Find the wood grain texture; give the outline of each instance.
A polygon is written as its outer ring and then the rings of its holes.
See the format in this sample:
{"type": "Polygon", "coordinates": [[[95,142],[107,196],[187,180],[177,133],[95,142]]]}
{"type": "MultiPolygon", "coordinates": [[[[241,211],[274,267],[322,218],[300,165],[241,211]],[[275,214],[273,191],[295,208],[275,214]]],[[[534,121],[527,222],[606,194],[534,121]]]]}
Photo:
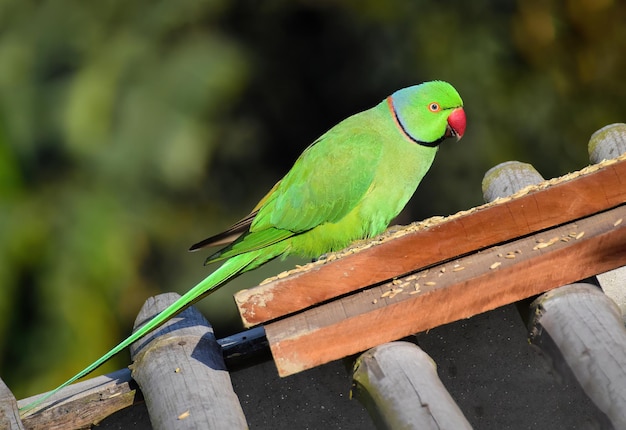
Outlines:
{"type": "Polygon", "coordinates": [[[617,158],[622,154],[626,153],[626,124],[622,123],[614,123],[606,126],[593,133],[588,144],[588,150],[590,161],[595,164],[602,162],[603,160],[617,158]]]}
{"type": "Polygon", "coordinates": [[[460,319],[469,317],[626,264],[626,223],[616,221],[626,218],[626,205],[614,209],[453,260],[378,286],[371,287],[278,321],[266,325],[266,333],[280,375],[285,376],[368,349],[374,346],[460,319]]]}
{"type": "Polygon", "coordinates": [[[23,430],[24,427],[20,418],[16,400],[12,393],[3,381],[0,378],[0,429],[13,430],[23,430]]]}
{"type": "Polygon", "coordinates": [[[615,429],[626,429],[626,329],[623,324],[621,313],[613,301],[595,286],[587,284],[571,284],[541,295],[532,303],[533,317],[530,324],[531,342],[542,349],[557,370],[568,379],[573,377],[574,383],[578,383],[589,397],[607,417],[615,429]]]}
{"type": "Polygon", "coordinates": [[[451,429],[460,430],[472,428],[467,420],[438,377],[435,364],[429,356],[414,344],[406,342],[391,342],[373,348],[362,354],[356,362],[353,374],[353,394],[366,408],[379,429],[401,429],[430,430],[451,429]]]}
{"type": "MultiPolygon", "coordinates": [[[[62,390],[22,418],[25,428],[31,430],[67,430],[88,429],[119,410],[134,405],[138,400],[137,389],[130,376],[130,370],[123,369],[113,373],[94,378],[74,384],[62,390]]],[[[17,401],[18,406],[22,407],[31,403],[42,395],[38,395],[17,401]]]]}
{"type": "Polygon", "coordinates": [[[431,265],[531,234],[612,208],[626,202],[626,159],[621,159],[592,168],[563,181],[549,181],[524,194],[508,199],[504,199],[449,218],[443,222],[383,241],[360,251],[350,251],[335,260],[322,264],[313,264],[288,276],[236,294],[235,299],[244,324],[248,327],[269,321],[308,308],[317,304],[431,265]]]}
{"type": "MultiPolygon", "coordinates": [[[[159,328],[131,346],[132,375],[139,385],[144,396],[152,425],[155,430],[186,429],[246,429],[247,424],[237,396],[234,392],[228,371],[225,366],[221,349],[206,319],[193,307],[189,307],[159,328]]],[[[135,323],[135,329],[174,302],[180,295],[169,292],[147,300],[140,312],[135,323]]]]}

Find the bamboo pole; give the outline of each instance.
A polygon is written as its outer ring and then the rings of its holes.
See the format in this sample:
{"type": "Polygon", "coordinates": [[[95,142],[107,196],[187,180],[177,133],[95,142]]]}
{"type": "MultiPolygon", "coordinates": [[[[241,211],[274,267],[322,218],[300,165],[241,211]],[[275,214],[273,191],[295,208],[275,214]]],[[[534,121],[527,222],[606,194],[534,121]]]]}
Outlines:
{"type": "MultiPolygon", "coordinates": [[[[175,429],[246,429],[247,425],[240,403],[233,389],[229,374],[225,366],[221,349],[216,340],[211,327],[201,314],[194,307],[190,307],[155,331],[143,338],[131,346],[132,375],[142,390],[153,428],[166,430],[175,429]]],[[[147,300],[140,312],[135,323],[135,329],[174,302],[179,296],[173,293],[159,295],[147,300]]]]}
{"type": "Polygon", "coordinates": [[[372,348],[361,355],[356,362],[353,373],[353,387],[352,394],[365,406],[378,429],[453,430],[460,430],[472,428],[438,377],[435,364],[431,358],[417,346],[411,343],[398,341],[385,344],[372,348]]]}

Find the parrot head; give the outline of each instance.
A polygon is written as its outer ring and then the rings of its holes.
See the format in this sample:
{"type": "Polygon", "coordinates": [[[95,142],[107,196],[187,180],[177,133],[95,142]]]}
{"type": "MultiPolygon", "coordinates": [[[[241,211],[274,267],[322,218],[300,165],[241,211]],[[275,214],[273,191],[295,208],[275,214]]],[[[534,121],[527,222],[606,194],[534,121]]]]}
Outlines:
{"type": "Polygon", "coordinates": [[[413,141],[422,145],[434,147],[438,145],[447,138],[454,137],[459,141],[464,134],[466,127],[466,117],[463,108],[463,101],[454,87],[447,82],[439,81],[431,81],[396,91],[388,99],[389,106],[393,113],[395,120],[405,135],[413,141]]]}

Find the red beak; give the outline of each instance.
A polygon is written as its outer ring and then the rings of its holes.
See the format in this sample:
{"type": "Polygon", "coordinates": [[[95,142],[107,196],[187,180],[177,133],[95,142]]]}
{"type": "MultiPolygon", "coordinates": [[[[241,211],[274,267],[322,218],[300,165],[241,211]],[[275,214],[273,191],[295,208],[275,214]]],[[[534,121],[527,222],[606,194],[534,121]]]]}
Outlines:
{"type": "Polygon", "coordinates": [[[447,120],[448,126],[446,130],[445,137],[456,137],[457,141],[461,139],[465,133],[466,125],[466,118],[465,113],[462,107],[459,107],[452,111],[447,120]]]}

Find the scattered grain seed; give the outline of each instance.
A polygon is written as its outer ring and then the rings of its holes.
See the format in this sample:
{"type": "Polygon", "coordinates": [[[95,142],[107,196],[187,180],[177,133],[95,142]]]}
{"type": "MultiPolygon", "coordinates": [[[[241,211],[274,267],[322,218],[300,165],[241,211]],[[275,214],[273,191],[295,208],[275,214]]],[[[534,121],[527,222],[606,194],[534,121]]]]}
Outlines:
{"type": "Polygon", "coordinates": [[[498,252],[497,257],[502,258],[503,256],[503,254],[501,253],[499,253],[498,252]]]}
{"type": "Polygon", "coordinates": [[[372,302],[372,304],[376,304],[378,300],[377,299],[373,299],[372,302]]]}
{"type": "Polygon", "coordinates": [[[420,287],[419,283],[416,283],[414,286],[414,288],[416,292],[419,291],[420,291],[420,287]]]}
{"type": "Polygon", "coordinates": [[[392,294],[392,290],[389,290],[385,292],[379,297],[384,298],[385,298],[392,294]]]}
{"type": "Polygon", "coordinates": [[[453,270],[453,272],[457,272],[465,269],[465,267],[461,266],[457,266],[459,267],[455,267],[453,270]]]}
{"type": "Polygon", "coordinates": [[[501,265],[501,262],[496,262],[494,263],[490,266],[491,271],[492,270],[495,269],[501,265]]]}
{"type": "Polygon", "coordinates": [[[577,234],[576,232],[570,232],[568,235],[569,237],[574,238],[578,235],[577,234]]]}
{"type": "Polygon", "coordinates": [[[621,218],[617,220],[616,220],[613,225],[615,227],[616,227],[620,224],[622,223],[623,219],[621,218]]]}
{"type": "Polygon", "coordinates": [[[411,275],[412,276],[408,276],[406,279],[406,281],[410,281],[416,279],[417,279],[418,276],[416,275],[411,275]]]}
{"type": "Polygon", "coordinates": [[[188,410],[178,416],[178,420],[183,420],[189,417],[190,415],[190,411],[188,410]]]}
{"type": "Polygon", "coordinates": [[[424,283],[426,284],[424,285],[428,286],[432,286],[436,285],[436,282],[430,281],[424,283]]]}
{"type": "Polygon", "coordinates": [[[397,288],[392,290],[391,289],[391,294],[389,296],[390,299],[394,297],[398,294],[404,291],[403,290],[402,288],[397,288]]]}
{"type": "Polygon", "coordinates": [[[176,373],[180,373],[181,369],[178,367],[173,371],[176,373]]]}
{"type": "Polygon", "coordinates": [[[561,238],[561,241],[563,242],[567,242],[571,239],[569,237],[565,236],[561,238]]]}
{"type": "Polygon", "coordinates": [[[583,237],[585,233],[583,230],[582,232],[578,233],[575,237],[576,241],[577,240],[583,237]]]}
{"type": "Polygon", "coordinates": [[[504,257],[507,259],[512,259],[516,258],[516,255],[511,253],[508,254],[504,257]]]}
{"type": "Polygon", "coordinates": [[[394,278],[392,281],[393,286],[394,285],[397,285],[402,284],[402,281],[398,279],[394,278]]]}
{"type": "Polygon", "coordinates": [[[441,273],[445,273],[446,269],[445,267],[442,267],[440,270],[441,273]]]}
{"type": "Polygon", "coordinates": [[[537,244],[533,249],[534,250],[545,248],[552,245],[558,241],[559,241],[559,237],[553,237],[547,242],[543,242],[543,241],[537,244]]]}

